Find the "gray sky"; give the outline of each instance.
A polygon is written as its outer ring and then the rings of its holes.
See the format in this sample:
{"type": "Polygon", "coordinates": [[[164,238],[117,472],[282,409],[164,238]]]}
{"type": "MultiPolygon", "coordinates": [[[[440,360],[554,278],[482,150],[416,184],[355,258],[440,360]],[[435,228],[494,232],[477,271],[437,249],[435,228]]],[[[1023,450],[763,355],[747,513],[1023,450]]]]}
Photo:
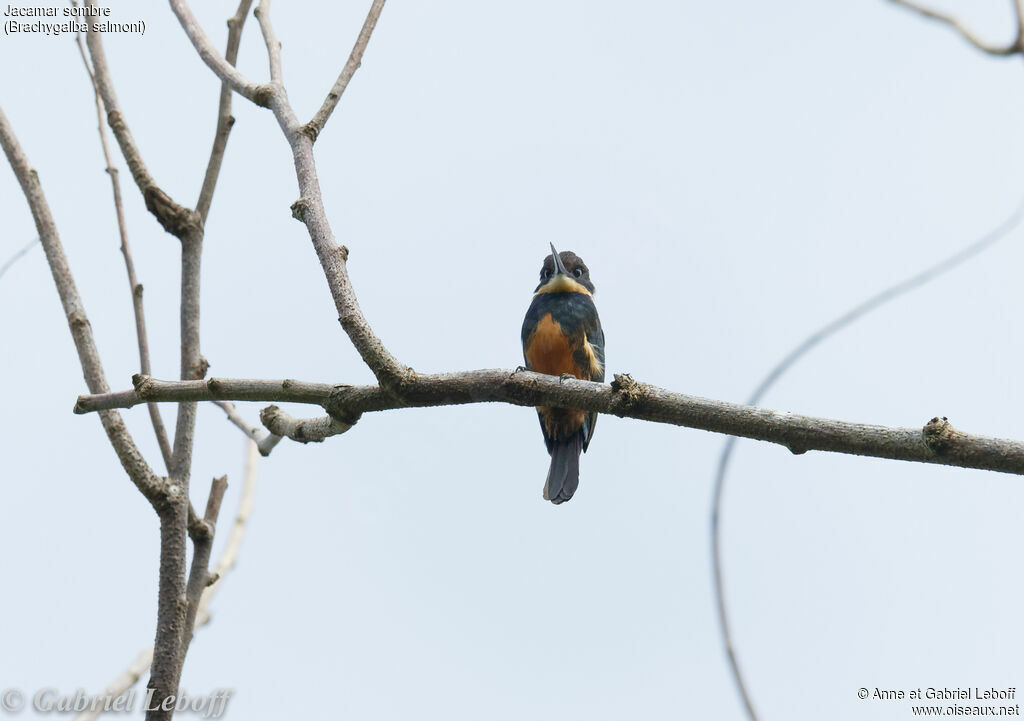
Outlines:
{"type": "MultiPolygon", "coordinates": [[[[607,338],[608,370],[695,395],[741,402],[773,363],[808,333],[874,292],[960,248],[1001,222],[1024,194],[1024,78],[1019,60],[985,58],[949,31],[881,2],[839,3],[392,2],[385,10],[358,74],[316,146],[326,204],[365,314],[394,353],[421,372],[519,365],[519,330],[548,242],[580,254],[590,266],[607,338]]],[[[350,433],[313,447],[283,442],[261,466],[258,500],[241,556],[190,651],[182,686],[191,695],[232,687],[231,718],[474,719],[742,719],[713,615],[708,520],[712,474],[723,436],[603,416],[570,504],[554,508],[540,498],[548,461],[533,410],[499,404],[369,414],[350,433]]],[[[1021,479],[996,474],[815,453],[797,457],[776,446],[742,441],[735,456],[723,522],[727,581],[738,650],[763,719],[908,719],[910,702],[859,701],[857,688],[1023,687],[1021,479]]],[[[0,536],[2,578],[0,687],[100,691],[154,636],[157,518],[121,471],[96,419],[69,413],[84,383],[44,258],[37,247],[0,281],[6,396],[0,536]]],[[[973,433],[1024,438],[1017,324],[1023,230],[950,275],[866,318],[804,359],[764,401],[771,408],[884,425],[919,426],[936,414],[973,433]]],[[[271,115],[236,98],[236,124],[206,231],[202,349],[214,375],[358,383],[372,378],[343,334],[306,232],[288,213],[297,193],[289,151],[271,115]]],[[[43,183],[114,388],[127,388],[137,365],[130,301],[95,126],[91,92],[70,37],[18,36],[0,38],[0,101],[43,183]]],[[[194,204],[212,137],[218,88],[164,3],[110,2],[116,20],[146,19],[146,36],[107,36],[105,46],[126,118],[157,181],[178,201],[194,204]]],[[[301,117],[310,117],[342,66],[369,3],[286,2],[273,8],[290,99],[301,117]]],[[[126,183],[127,217],[146,301],[155,376],[177,375],[177,249],[126,183]]],[[[229,473],[226,519],[239,498],[243,438],[216,407],[200,409],[192,499],[203,505],[211,476],[229,473]]],[[[3,259],[36,235],[12,173],[0,172],[3,259]]],[[[1011,35],[1010,2],[960,3],[969,24],[996,40],[1011,35]]],[[[252,79],[266,78],[264,46],[250,18],[239,65],[252,79]]],[[[233,2],[193,8],[219,47],[233,2]]],[[[163,472],[144,408],[125,414],[138,442],[163,472]]]]}

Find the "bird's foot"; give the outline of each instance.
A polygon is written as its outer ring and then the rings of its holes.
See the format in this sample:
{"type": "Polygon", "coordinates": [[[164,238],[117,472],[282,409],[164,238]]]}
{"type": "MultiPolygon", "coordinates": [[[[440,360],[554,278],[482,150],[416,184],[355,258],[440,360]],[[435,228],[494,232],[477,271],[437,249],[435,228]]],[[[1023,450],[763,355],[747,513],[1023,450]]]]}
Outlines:
{"type": "Polygon", "coordinates": [[[560,377],[560,383],[561,383],[568,379],[577,379],[575,378],[577,377],[570,373],[563,373],[560,377]]]}
{"type": "Polygon", "coordinates": [[[511,377],[521,372],[524,372],[529,370],[525,365],[519,365],[514,369],[510,375],[511,377]]]}

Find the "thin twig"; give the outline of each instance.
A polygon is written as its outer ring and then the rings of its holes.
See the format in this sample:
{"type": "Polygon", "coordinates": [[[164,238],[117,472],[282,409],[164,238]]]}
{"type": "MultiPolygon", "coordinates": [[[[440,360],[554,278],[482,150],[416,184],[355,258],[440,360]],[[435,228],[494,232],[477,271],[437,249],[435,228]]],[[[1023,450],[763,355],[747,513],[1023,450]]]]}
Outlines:
{"type": "Polygon", "coordinates": [[[273,433],[269,433],[248,423],[237,410],[233,403],[226,401],[214,401],[224,411],[230,421],[257,444],[257,448],[262,456],[266,457],[281,440],[283,436],[273,433]]]}
{"type": "Polygon", "coordinates": [[[22,257],[28,253],[36,244],[41,240],[37,237],[14,253],[0,268],[0,278],[4,275],[10,267],[22,257]]]}
{"type": "MultiPolygon", "coordinates": [[[[107,141],[103,113],[102,101],[94,72],[91,67],[82,40],[80,32],[76,32],[76,43],[84,66],[93,88],[98,122],[98,131],[108,174],[111,180],[115,209],[121,244],[120,249],[124,258],[132,298],[140,363],[140,373],[147,375],[152,374],[143,302],[143,286],[137,280],[133,259],[128,238],[120,186],[118,169],[114,165],[107,141]]],[[[166,468],[170,468],[172,451],[165,427],[157,404],[149,404],[148,409],[154,431],[166,468]]],[[[77,7],[77,0],[71,0],[71,5],[77,7]]]]}
{"type": "Polygon", "coordinates": [[[373,32],[386,0],[374,0],[346,63],[320,108],[309,122],[301,129],[315,142],[345,91],[350,81],[361,65],[363,55],[373,32]]]}
{"type": "MultiPolygon", "coordinates": [[[[77,289],[51,213],[36,172],[32,169],[4,113],[0,109],[0,144],[21,187],[32,213],[76,348],[87,386],[92,393],[107,394],[109,389],[87,315],[77,289]]],[[[165,485],[149,466],[136,446],[119,413],[106,412],[100,414],[102,425],[124,469],[134,484],[155,507],[164,502],[166,490],[165,485]]]]}
{"type": "MultiPolygon", "coordinates": [[[[803,357],[824,341],[876,309],[950,271],[989,248],[1019,226],[1024,216],[1024,197],[1010,216],[997,227],[966,247],[924,270],[876,294],[811,334],[773,367],[747,399],[747,405],[758,405],[775,383],[803,357]]],[[[749,717],[753,721],[758,718],[738,660],[731,631],[723,575],[721,519],[727,471],[738,438],[731,436],[726,439],[716,470],[711,513],[712,565],[717,610],[723,642],[734,680],[749,717]]]]}
{"type": "Polygon", "coordinates": [[[1022,42],[1020,31],[1021,24],[1018,17],[1018,33],[1014,41],[1006,45],[997,45],[986,42],[970,30],[956,18],[947,14],[918,4],[910,0],[889,0],[896,4],[918,13],[923,16],[946,24],[955,30],[966,40],[978,49],[988,54],[998,56],[1008,56],[1021,52],[1022,42]]]}
{"type": "Polygon", "coordinates": [[[187,654],[188,648],[192,640],[197,613],[202,594],[212,579],[209,569],[209,563],[215,532],[216,524],[224,494],[227,488],[227,476],[221,476],[212,481],[204,518],[205,533],[193,540],[193,557],[186,595],[187,604],[186,619],[186,629],[183,641],[183,656],[187,654]]]}
{"type": "Polygon", "coordinates": [[[106,408],[122,408],[145,401],[178,402],[207,400],[286,401],[322,405],[336,419],[351,427],[364,412],[402,408],[501,402],[524,406],[549,406],[576,409],[683,426],[777,443],[798,454],[816,450],[1024,474],[1024,442],[966,435],[945,426],[937,436],[935,429],[895,428],[813,417],[685,395],[635,381],[627,375],[617,375],[611,385],[524,371],[479,370],[457,373],[415,375],[402,386],[401,393],[379,386],[337,386],[288,380],[211,379],[207,381],[175,382],[135,376],[135,391],[80,398],[75,412],[89,412],[106,408]]]}
{"type": "MultiPolygon", "coordinates": [[[[230,133],[235,121],[232,115],[232,89],[227,82],[222,81],[219,99],[216,129],[214,141],[196,206],[196,210],[205,224],[208,215],[230,133]]],[[[229,31],[225,56],[226,62],[232,66],[236,65],[242,31],[253,0],[241,0],[236,12],[227,22],[229,31]]]]}
{"type": "MultiPolygon", "coordinates": [[[[140,653],[123,672],[102,691],[101,697],[117,698],[132,688],[151,667],[154,653],[154,647],[150,645],[140,653]]],[[[73,721],[95,721],[103,714],[103,706],[97,704],[97,708],[90,708],[80,713],[75,717],[73,721]]]]}
{"type": "Polygon", "coordinates": [[[221,586],[225,577],[234,567],[254,504],[256,477],[259,460],[259,452],[254,442],[247,441],[245,445],[246,450],[243,477],[243,483],[239,505],[225,546],[219,558],[218,563],[212,576],[212,581],[203,594],[197,619],[197,627],[209,621],[208,607],[214,596],[221,586]]]}
{"type": "Polygon", "coordinates": [[[267,51],[271,83],[279,87],[283,87],[283,79],[281,59],[281,44],[277,39],[269,20],[270,0],[261,0],[254,12],[259,22],[267,51]]]}

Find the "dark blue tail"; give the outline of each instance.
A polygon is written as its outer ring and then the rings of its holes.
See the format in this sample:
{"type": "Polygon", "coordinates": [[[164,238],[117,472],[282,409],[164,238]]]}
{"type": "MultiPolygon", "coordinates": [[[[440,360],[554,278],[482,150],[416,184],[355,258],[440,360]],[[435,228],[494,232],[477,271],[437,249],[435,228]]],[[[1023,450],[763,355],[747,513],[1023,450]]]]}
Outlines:
{"type": "Polygon", "coordinates": [[[572,498],[578,486],[579,480],[579,460],[583,447],[583,437],[581,433],[576,433],[569,439],[554,442],[551,449],[551,462],[544,489],[544,498],[555,504],[561,504],[572,498]]]}

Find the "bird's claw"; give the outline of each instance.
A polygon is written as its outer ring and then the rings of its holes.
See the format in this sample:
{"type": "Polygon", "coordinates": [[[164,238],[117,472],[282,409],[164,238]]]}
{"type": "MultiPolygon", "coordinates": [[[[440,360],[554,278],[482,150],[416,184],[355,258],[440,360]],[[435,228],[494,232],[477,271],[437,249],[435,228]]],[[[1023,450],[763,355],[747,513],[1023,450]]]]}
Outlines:
{"type": "Polygon", "coordinates": [[[570,373],[566,372],[567,373],[562,373],[560,377],[560,383],[561,383],[568,379],[577,379],[575,378],[577,377],[570,373]]]}
{"type": "Polygon", "coordinates": [[[530,369],[523,365],[519,365],[514,369],[510,375],[510,377],[511,377],[521,372],[524,372],[530,369]]]}

